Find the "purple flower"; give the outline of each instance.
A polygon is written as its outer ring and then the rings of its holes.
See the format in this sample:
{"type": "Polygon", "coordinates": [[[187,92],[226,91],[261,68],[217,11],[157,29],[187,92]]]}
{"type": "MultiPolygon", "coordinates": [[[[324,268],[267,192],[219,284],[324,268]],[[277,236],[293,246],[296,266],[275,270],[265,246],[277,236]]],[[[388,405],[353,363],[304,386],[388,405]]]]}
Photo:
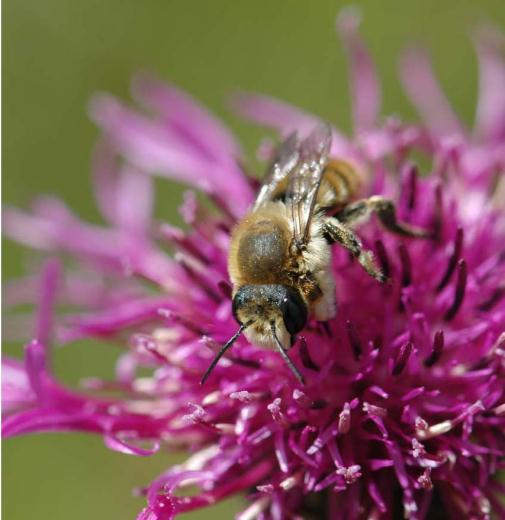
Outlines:
{"type": "MultiPolygon", "coordinates": [[[[505,517],[504,486],[497,478],[505,456],[505,209],[503,204],[505,157],[505,68],[502,37],[488,30],[476,39],[480,71],[480,91],[474,132],[468,131],[451,110],[422,51],[413,49],[401,61],[400,76],[423,121],[422,126],[379,117],[380,91],[372,63],[358,35],[356,17],[348,12],[339,19],[339,29],[350,58],[354,122],[352,139],[333,129],[332,155],[354,162],[366,174],[363,195],[382,194],[396,201],[403,220],[434,231],[434,240],[398,239],[370,221],[358,229],[364,244],[374,251],[390,283],[381,285],[366,275],[342,248],[334,247],[333,269],[337,284],[338,313],[326,328],[312,321],[290,353],[307,382],[302,387],[277,353],[238,340],[203,387],[199,381],[217,350],[235,331],[226,263],[231,228],[251,204],[258,183],[241,172],[241,150],[231,134],[204,109],[174,87],[144,78],[134,84],[134,97],[147,109],[139,113],[107,95],[94,98],[90,114],[104,132],[95,152],[93,181],[98,205],[108,226],[84,224],[60,201],[50,198],[37,199],[30,214],[10,207],[5,212],[5,231],[12,239],[65,258],[65,273],[59,260],[48,260],[40,276],[15,280],[6,288],[5,301],[13,312],[21,304],[38,303],[34,336],[27,344],[24,362],[3,359],[3,436],[44,431],[74,430],[101,433],[108,448],[145,457],[163,446],[192,452],[185,463],[170,468],[142,491],[148,502],[138,519],[166,520],[178,513],[204,507],[233,494],[244,493],[251,503],[237,518],[371,518],[392,518],[400,509],[410,519],[430,518],[435,509],[452,518],[505,517]],[[123,345],[115,381],[87,380],[81,392],[67,389],[55,379],[50,367],[50,345],[100,338],[123,345]],[[152,221],[153,188],[150,173],[181,180],[205,192],[219,211],[211,211],[188,192],[180,211],[190,231],[152,221]],[[191,484],[197,487],[193,496],[181,496],[177,491],[191,484]],[[56,302],[66,310],[56,316],[53,310],[56,302]]],[[[295,129],[305,135],[318,119],[271,98],[243,94],[235,102],[241,114],[286,136],[295,129]]],[[[19,319],[12,333],[23,334],[27,325],[19,319]]],[[[261,151],[268,157],[271,145],[261,151]]]]}

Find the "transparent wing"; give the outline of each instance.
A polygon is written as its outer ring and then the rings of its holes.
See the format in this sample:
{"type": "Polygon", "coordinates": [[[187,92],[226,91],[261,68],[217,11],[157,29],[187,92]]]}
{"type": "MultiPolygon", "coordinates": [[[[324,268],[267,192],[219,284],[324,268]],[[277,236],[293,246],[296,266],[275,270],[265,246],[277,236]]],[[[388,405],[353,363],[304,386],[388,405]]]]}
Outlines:
{"type": "Polygon", "coordinates": [[[311,220],[324,169],[326,165],[331,144],[331,128],[327,123],[323,123],[314,129],[312,133],[299,144],[297,163],[289,174],[289,179],[286,193],[285,202],[292,220],[295,244],[300,247],[308,241],[311,220]]]}
{"type": "Polygon", "coordinates": [[[265,176],[264,182],[259,192],[252,209],[255,210],[268,201],[272,200],[274,194],[277,190],[280,184],[285,180],[296,165],[299,158],[299,140],[296,132],[294,132],[278,147],[265,176]]]}

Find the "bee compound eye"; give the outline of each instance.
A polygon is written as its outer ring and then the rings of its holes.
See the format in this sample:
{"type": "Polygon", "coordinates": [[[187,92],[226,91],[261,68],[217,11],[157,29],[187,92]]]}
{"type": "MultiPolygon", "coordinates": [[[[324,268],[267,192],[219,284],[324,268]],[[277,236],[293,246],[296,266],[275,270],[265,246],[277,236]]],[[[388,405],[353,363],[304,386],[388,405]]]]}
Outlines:
{"type": "Polygon", "coordinates": [[[301,331],[306,326],[308,314],[307,312],[307,308],[301,297],[293,290],[289,290],[285,297],[283,298],[282,305],[283,321],[288,332],[292,335],[294,335],[301,331]]]}

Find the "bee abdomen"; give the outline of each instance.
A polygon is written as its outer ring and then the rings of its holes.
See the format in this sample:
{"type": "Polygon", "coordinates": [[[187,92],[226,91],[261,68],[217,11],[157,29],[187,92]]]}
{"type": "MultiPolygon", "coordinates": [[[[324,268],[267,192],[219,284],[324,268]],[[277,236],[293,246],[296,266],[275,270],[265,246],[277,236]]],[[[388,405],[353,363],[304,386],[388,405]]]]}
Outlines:
{"type": "Polygon", "coordinates": [[[288,241],[284,229],[278,224],[270,220],[261,220],[251,225],[240,239],[237,254],[237,259],[241,275],[252,283],[270,283],[276,280],[281,273],[287,260],[288,250],[288,241]]]}
{"type": "MultiPolygon", "coordinates": [[[[323,206],[327,205],[340,205],[346,203],[356,195],[360,187],[360,177],[356,170],[348,163],[337,159],[333,159],[328,162],[324,172],[323,183],[329,187],[333,193],[331,203],[321,200],[317,201],[323,206]]],[[[320,190],[319,199],[324,198],[324,189],[320,190]]]]}

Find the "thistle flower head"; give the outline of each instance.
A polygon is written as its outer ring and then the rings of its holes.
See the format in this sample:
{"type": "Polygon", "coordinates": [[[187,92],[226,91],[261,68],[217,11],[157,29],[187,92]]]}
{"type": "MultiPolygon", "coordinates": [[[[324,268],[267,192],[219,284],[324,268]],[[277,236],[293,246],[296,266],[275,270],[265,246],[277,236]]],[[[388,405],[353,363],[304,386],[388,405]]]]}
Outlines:
{"type": "MultiPolygon", "coordinates": [[[[247,177],[239,167],[240,149],[232,135],[203,108],[173,86],[144,78],[134,84],[134,95],[147,111],[137,111],[106,95],[94,98],[90,114],[104,132],[96,151],[93,178],[97,202],[107,226],[84,224],[61,202],[50,197],[37,200],[31,213],[9,208],[5,213],[5,233],[28,246],[64,256],[68,260],[65,273],[57,260],[47,261],[40,277],[12,281],[5,294],[9,306],[35,301],[38,305],[34,338],[26,346],[24,362],[3,360],[4,436],[44,431],[75,430],[102,434],[107,448],[144,457],[164,446],[191,451],[185,463],[171,467],[140,492],[147,498],[140,520],[166,520],[181,512],[202,508],[240,492],[250,501],[238,518],[389,518],[399,510],[410,519],[428,518],[437,507],[455,518],[489,518],[492,512],[505,517],[499,496],[504,490],[496,476],[505,455],[505,211],[503,203],[505,156],[505,67],[500,36],[488,33],[476,40],[481,82],[476,125],[472,133],[454,116],[433,75],[426,55],[417,49],[406,54],[399,69],[405,88],[421,114],[423,125],[411,125],[393,118],[379,119],[380,91],[371,61],[357,33],[356,16],[346,13],[338,23],[350,59],[354,122],[352,139],[334,129],[331,155],[354,162],[366,175],[362,195],[382,194],[396,201],[403,220],[434,231],[432,240],[401,239],[382,230],[373,219],[358,229],[364,244],[373,251],[390,282],[382,286],[365,274],[344,250],[334,247],[332,268],[337,284],[338,313],[324,326],[311,320],[290,354],[307,382],[302,386],[276,352],[262,349],[240,337],[203,387],[199,381],[219,348],[238,329],[231,312],[227,259],[231,229],[252,203],[258,181],[247,177]],[[101,338],[122,345],[115,381],[87,380],[82,393],[68,389],[55,379],[49,364],[50,345],[101,338]],[[206,193],[219,211],[211,211],[189,192],[180,209],[188,230],[154,222],[152,215],[153,188],[150,173],[180,180],[206,193]],[[56,299],[67,311],[55,317],[53,310],[56,299]],[[188,497],[177,492],[190,484],[196,491],[188,497]]],[[[272,98],[247,95],[235,101],[241,114],[286,136],[295,129],[304,135],[318,119],[272,98]]]]}

